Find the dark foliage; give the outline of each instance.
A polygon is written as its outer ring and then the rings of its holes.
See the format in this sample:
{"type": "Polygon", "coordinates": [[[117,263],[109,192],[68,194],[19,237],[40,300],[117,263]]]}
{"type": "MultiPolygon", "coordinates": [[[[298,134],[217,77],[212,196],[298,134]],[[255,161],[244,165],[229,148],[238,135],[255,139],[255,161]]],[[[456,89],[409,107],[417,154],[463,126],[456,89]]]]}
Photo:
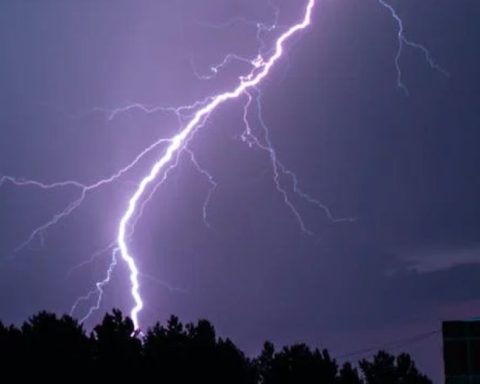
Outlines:
{"type": "Polygon", "coordinates": [[[116,309],[111,314],[106,314],[101,324],[97,325],[89,336],[76,320],[68,316],[58,317],[54,314],[42,312],[32,317],[19,328],[13,326],[7,327],[0,323],[0,367],[5,375],[15,374],[17,380],[33,376],[37,380],[62,379],[66,382],[75,381],[81,378],[89,378],[93,380],[97,377],[123,379],[135,377],[137,381],[160,382],[170,384],[198,383],[221,384],[421,384],[431,384],[430,380],[418,371],[409,355],[403,354],[395,357],[381,350],[371,361],[361,360],[358,369],[347,363],[340,367],[326,350],[311,349],[303,343],[289,346],[277,351],[272,343],[266,342],[260,355],[253,359],[247,357],[228,339],[218,338],[212,325],[207,320],[200,320],[195,324],[183,324],[173,315],[165,326],[158,323],[141,335],[135,332],[133,322],[116,309]]]}

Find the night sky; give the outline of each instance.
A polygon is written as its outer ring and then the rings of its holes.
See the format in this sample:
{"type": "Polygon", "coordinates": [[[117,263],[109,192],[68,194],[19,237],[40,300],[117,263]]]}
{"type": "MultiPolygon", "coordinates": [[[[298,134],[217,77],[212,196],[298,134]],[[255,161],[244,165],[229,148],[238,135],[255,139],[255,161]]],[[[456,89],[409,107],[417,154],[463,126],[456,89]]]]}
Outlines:
{"type": "MultiPolygon", "coordinates": [[[[475,0],[389,0],[403,20],[405,37],[428,48],[435,62],[450,73],[448,77],[430,67],[422,52],[405,46],[399,62],[409,96],[397,86],[396,56],[398,25],[387,9],[376,0],[317,0],[311,27],[288,41],[286,54],[260,87],[263,118],[279,161],[297,176],[300,189],[328,207],[335,218],[356,218],[352,221],[332,222],[326,211],[295,194],[288,174],[279,178],[311,235],[305,232],[275,186],[269,153],[242,141],[245,96],[221,106],[188,144],[198,162],[214,179],[218,187],[209,195],[212,185],[185,154],[142,212],[129,243],[138,264],[145,307],[139,317],[144,328],[175,313],[186,322],[203,316],[213,322],[221,335],[228,335],[248,353],[258,353],[265,338],[281,344],[303,341],[330,349],[334,357],[440,329],[442,320],[471,318],[480,314],[480,150],[480,3],[475,0]],[[203,206],[208,197],[207,222],[203,221],[203,206]]],[[[48,183],[72,179],[88,185],[116,173],[158,138],[174,136],[180,124],[173,112],[137,108],[187,105],[232,88],[250,68],[246,63],[234,61],[209,80],[201,79],[229,53],[254,59],[259,49],[256,23],[273,24],[278,9],[277,28],[263,34],[266,56],[280,33],[302,18],[306,1],[293,0],[35,1],[1,1],[0,7],[0,174],[48,183]],[[120,114],[111,111],[131,105],[120,114]]],[[[80,207],[20,249],[16,248],[37,228],[78,198],[81,191],[72,186],[43,190],[34,186],[15,186],[6,179],[0,187],[0,320],[16,324],[42,309],[68,314],[76,299],[95,288],[95,282],[104,278],[111,255],[108,245],[115,239],[119,220],[138,183],[165,149],[164,145],[146,156],[124,176],[89,193],[80,207]],[[71,269],[96,255],[90,263],[71,269]]],[[[87,330],[114,306],[128,313],[132,305],[126,266],[120,260],[105,291],[100,309],[84,322],[87,330]]],[[[403,343],[392,352],[407,350],[437,383],[443,376],[440,334],[419,341],[403,343]]],[[[248,113],[252,128],[263,139],[255,98],[248,113]]],[[[93,295],[77,307],[73,315],[82,318],[97,298],[93,295]]]]}

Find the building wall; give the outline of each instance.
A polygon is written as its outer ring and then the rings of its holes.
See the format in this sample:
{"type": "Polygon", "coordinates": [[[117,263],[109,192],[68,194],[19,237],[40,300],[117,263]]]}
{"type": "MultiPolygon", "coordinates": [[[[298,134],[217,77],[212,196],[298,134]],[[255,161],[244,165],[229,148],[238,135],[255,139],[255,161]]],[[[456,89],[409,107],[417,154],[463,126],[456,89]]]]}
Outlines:
{"type": "Polygon", "coordinates": [[[444,322],[442,328],[444,361],[446,384],[480,384],[480,319],[469,321],[452,321],[444,322]]]}

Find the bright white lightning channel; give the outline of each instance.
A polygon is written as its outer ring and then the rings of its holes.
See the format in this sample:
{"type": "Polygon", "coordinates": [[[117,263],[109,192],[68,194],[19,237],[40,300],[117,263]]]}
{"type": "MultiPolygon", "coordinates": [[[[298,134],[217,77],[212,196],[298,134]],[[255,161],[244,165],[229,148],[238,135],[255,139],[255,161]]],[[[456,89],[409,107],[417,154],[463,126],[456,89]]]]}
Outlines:
{"type": "MultiPolygon", "coordinates": [[[[130,273],[131,295],[135,303],[130,313],[136,329],[140,328],[138,316],[144,305],[140,294],[139,273],[135,260],[128,247],[128,241],[133,234],[137,220],[141,217],[144,207],[151,199],[159,187],[166,181],[169,174],[177,166],[182,155],[186,154],[198,172],[205,177],[210,185],[203,207],[203,220],[208,227],[207,209],[211,196],[217,185],[212,175],[205,169],[200,166],[194,154],[188,147],[188,143],[198,129],[202,127],[212,112],[229,100],[246,96],[243,119],[245,130],[241,137],[250,146],[266,151],[271,161],[275,187],[283,198],[285,203],[297,220],[303,232],[311,234],[289,196],[288,190],[282,184],[282,177],[290,178],[290,190],[301,199],[322,209],[332,222],[353,221],[352,218],[335,218],[329,208],[301,190],[296,175],[285,167],[279,160],[270,139],[268,129],[262,116],[261,93],[258,86],[269,73],[274,64],[282,57],[285,43],[290,37],[308,27],[311,22],[312,11],[317,0],[308,0],[305,7],[303,19],[298,23],[288,28],[276,41],[272,50],[266,51],[262,34],[281,29],[277,23],[279,10],[275,8],[275,22],[270,25],[262,23],[254,23],[257,28],[257,39],[260,44],[257,57],[251,59],[232,54],[228,54],[223,61],[211,68],[211,75],[198,77],[202,79],[209,79],[216,76],[221,69],[233,61],[240,61],[251,65],[251,70],[247,75],[239,77],[239,83],[233,90],[179,107],[157,107],[134,103],[111,111],[97,107],[93,112],[107,113],[108,120],[112,120],[119,114],[138,109],[148,114],[159,112],[173,112],[177,117],[179,125],[183,127],[177,135],[169,139],[161,138],[146,148],[127,165],[111,176],[91,184],[86,184],[75,181],[49,183],[20,179],[8,176],[0,176],[0,186],[4,183],[10,183],[16,186],[27,186],[45,189],[64,188],[74,188],[80,191],[79,196],[61,211],[55,214],[51,219],[34,230],[27,239],[15,251],[19,251],[38,237],[43,244],[43,235],[46,230],[74,212],[83,202],[90,192],[115,181],[131,170],[148,155],[158,150],[163,145],[167,146],[163,155],[152,167],[149,172],[142,180],[128,202],[127,208],[120,220],[116,239],[105,248],[96,252],[89,260],[81,263],[77,267],[87,264],[107,251],[112,251],[110,264],[103,280],[97,282],[94,289],[77,300],[72,308],[72,314],[80,303],[96,297],[95,303],[81,320],[86,320],[95,310],[99,309],[103,295],[103,289],[109,282],[120,255],[123,262],[128,266],[130,273]],[[256,100],[257,119],[263,132],[260,137],[254,134],[249,119],[250,110],[254,106],[252,99],[256,100]]],[[[403,82],[400,61],[404,45],[421,51],[430,67],[447,76],[447,72],[435,63],[426,47],[405,38],[403,23],[395,9],[384,0],[377,0],[379,4],[387,9],[398,26],[398,49],[395,58],[395,65],[397,72],[397,85],[408,95],[408,90],[403,82]]]]}
{"type": "Polygon", "coordinates": [[[277,39],[274,52],[267,61],[259,57],[252,63],[254,67],[248,75],[240,77],[239,85],[231,91],[223,93],[213,97],[212,101],[197,111],[194,116],[188,123],[177,135],[173,137],[163,156],[154,164],[149,173],[140,183],[137,189],[130,199],[126,210],[120,221],[117,239],[117,243],[122,259],[127,265],[130,271],[131,294],[134,300],[135,304],[130,313],[135,328],[139,329],[138,315],[144,305],[139,289],[138,269],[134,258],[129,250],[127,242],[127,229],[130,221],[135,214],[138,204],[149,184],[153,182],[162,170],[172,159],[177,152],[183,150],[198,126],[205,122],[209,115],[225,102],[239,97],[250,89],[258,85],[269,73],[273,66],[283,54],[284,44],[291,36],[308,27],[311,22],[312,11],[316,0],[309,0],[306,6],[303,20],[290,28],[277,39]]]}

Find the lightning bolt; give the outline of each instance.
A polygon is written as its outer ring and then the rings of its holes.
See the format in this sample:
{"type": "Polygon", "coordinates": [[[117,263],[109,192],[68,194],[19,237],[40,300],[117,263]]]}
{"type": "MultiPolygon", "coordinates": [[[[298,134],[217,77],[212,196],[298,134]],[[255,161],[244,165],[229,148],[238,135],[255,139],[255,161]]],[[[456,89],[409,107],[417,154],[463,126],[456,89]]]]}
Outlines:
{"type": "Polygon", "coordinates": [[[93,297],[97,297],[94,305],[90,307],[85,316],[79,320],[81,324],[88,319],[95,311],[99,309],[101,304],[104,292],[104,287],[109,283],[114,270],[117,264],[117,254],[119,250],[118,248],[115,248],[112,253],[112,259],[108,267],[105,278],[95,284],[95,288],[90,291],[85,295],[78,298],[74,303],[70,311],[70,315],[73,316],[78,306],[83,302],[89,301],[93,297]]]}
{"type": "Polygon", "coordinates": [[[137,209],[139,202],[150,184],[154,181],[164,168],[172,159],[176,153],[185,149],[188,142],[196,132],[198,126],[203,125],[212,112],[227,101],[238,98],[247,91],[257,86],[270,72],[275,63],[280,59],[284,51],[284,44],[290,37],[309,26],[311,22],[312,11],[316,0],[309,0],[306,6],[303,20],[290,28],[276,40],[274,52],[267,60],[260,56],[252,64],[254,68],[245,76],[241,76],[237,87],[230,91],[216,95],[210,102],[196,112],[193,117],[179,133],[173,137],[163,156],[154,164],[147,176],[141,180],[137,189],[130,199],[126,210],[120,221],[117,239],[117,243],[122,259],[127,265],[130,271],[131,295],[135,304],[131,310],[130,315],[136,329],[140,329],[138,316],[144,305],[140,292],[139,273],[135,260],[128,247],[127,240],[127,231],[129,224],[137,209]]]}
{"type": "Polygon", "coordinates": [[[354,222],[356,218],[348,217],[338,217],[334,216],[329,207],[306,193],[300,188],[298,178],[294,172],[290,170],[278,159],[276,151],[270,138],[270,133],[262,112],[262,95],[259,88],[255,86],[256,98],[257,119],[263,132],[263,141],[254,134],[248,119],[248,113],[252,103],[252,95],[248,92],[248,100],[244,108],[244,116],[245,130],[242,136],[243,140],[249,144],[250,148],[254,146],[266,152],[270,158],[273,174],[273,181],[276,188],[279,193],[283,198],[285,204],[291,211],[294,216],[297,220],[302,230],[307,234],[312,235],[313,233],[305,224],[301,215],[291,200],[286,189],[281,181],[283,175],[290,179],[291,189],[296,196],[306,202],[324,211],[325,215],[330,221],[335,223],[346,222],[354,222]]]}
{"type": "MultiPolygon", "coordinates": [[[[84,322],[100,307],[104,292],[119,261],[124,262],[129,271],[130,294],[134,302],[130,314],[136,330],[140,328],[139,315],[144,306],[140,290],[139,277],[150,278],[172,291],[184,292],[167,283],[140,272],[135,259],[128,246],[129,240],[134,234],[136,225],[146,206],[183,159],[188,159],[200,175],[204,176],[209,184],[202,210],[204,225],[212,227],[208,217],[208,208],[212,195],[217,187],[214,176],[202,166],[189,146],[189,142],[219,107],[231,100],[245,98],[243,113],[244,130],[241,135],[241,140],[251,148],[263,151],[270,160],[273,184],[303,232],[312,236],[312,230],[308,228],[294,202],[298,198],[322,210],[331,222],[353,222],[354,218],[334,216],[328,207],[302,190],[297,176],[280,161],[271,141],[269,130],[262,111],[262,95],[259,86],[270,73],[275,64],[284,56],[285,45],[290,38],[308,27],[311,23],[312,13],[317,0],[305,0],[303,17],[298,23],[288,27],[278,25],[279,9],[269,2],[275,12],[275,20],[270,24],[238,19],[229,22],[227,26],[236,22],[244,22],[257,27],[258,54],[250,58],[230,53],[215,65],[211,66],[207,75],[201,75],[191,63],[195,73],[200,80],[210,80],[231,63],[240,62],[249,66],[251,70],[238,78],[238,83],[230,90],[180,107],[162,106],[149,106],[139,103],[133,103],[115,109],[95,108],[90,112],[105,114],[107,119],[112,121],[122,114],[138,111],[146,114],[161,113],[174,113],[178,120],[179,132],[171,138],[160,138],[142,151],[123,168],[109,176],[90,184],[72,180],[49,183],[0,175],[0,185],[9,183],[15,186],[38,188],[45,190],[64,188],[78,191],[77,197],[47,221],[33,230],[25,241],[15,249],[15,254],[28,246],[35,238],[39,238],[42,244],[47,230],[74,212],[92,192],[108,184],[118,181],[147,157],[161,155],[153,164],[148,172],[137,184],[120,219],[115,240],[69,271],[86,265],[107,252],[111,252],[111,258],[103,279],[96,282],[93,288],[75,301],[71,309],[73,315],[83,303],[95,301],[80,321],[84,322]],[[273,43],[273,48],[267,48],[265,35],[280,29],[284,31],[273,43]]],[[[397,73],[397,86],[408,95],[408,90],[403,81],[400,61],[405,46],[420,51],[431,68],[448,77],[448,72],[435,63],[427,47],[405,38],[403,23],[395,9],[384,0],[377,0],[379,4],[388,10],[398,27],[398,48],[395,58],[395,65],[397,73]]]]}
{"type": "Polygon", "coordinates": [[[208,208],[211,197],[218,185],[211,173],[200,165],[196,158],[194,152],[187,148],[185,149],[188,153],[191,161],[195,168],[201,175],[205,177],[210,185],[210,187],[207,192],[202,209],[203,217],[203,222],[207,227],[211,228],[211,225],[208,220],[208,208]]]}
{"type": "MultiPolygon", "coordinates": [[[[256,27],[256,38],[259,45],[258,51],[261,56],[266,49],[267,44],[263,37],[265,35],[273,31],[279,27],[278,21],[280,13],[280,9],[270,0],[267,1],[269,7],[273,10],[274,16],[274,20],[270,25],[264,22],[254,21],[247,19],[238,17],[223,23],[219,24],[200,23],[201,25],[216,29],[222,29],[230,27],[235,24],[240,23],[256,27]]],[[[194,73],[199,80],[210,80],[215,77],[220,71],[222,69],[231,63],[236,61],[245,63],[249,65],[255,65],[256,59],[250,59],[232,53],[225,56],[218,64],[214,65],[209,68],[210,73],[207,75],[203,75],[199,73],[192,58],[190,62],[194,73]]]]}
{"type": "Polygon", "coordinates": [[[39,236],[43,244],[43,236],[46,230],[58,223],[61,220],[70,215],[82,204],[89,193],[117,180],[133,168],[147,155],[156,149],[162,144],[170,142],[170,139],[161,138],[138,154],[129,164],[112,175],[94,183],[90,184],[84,184],[73,180],[51,183],[45,183],[33,180],[19,179],[8,176],[4,176],[0,177],[0,185],[8,182],[16,186],[31,186],[45,190],[48,190],[67,187],[72,187],[79,190],[79,197],[69,204],[63,210],[58,212],[49,220],[33,230],[26,240],[16,247],[15,252],[19,252],[27,246],[38,236],[39,236]]]}
{"type": "Polygon", "coordinates": [[[386,8],[390,13],[392,17],[397,24],[398,28],[398,47],[395,59],[395,65],[397,73],[397,85],[408,97],[409,91],[406,85],[404,84],[400,61],[403,51],[405,45],[419,51],[423,54],[426,61],[432,69],[436,70],[446,77],[449,77],[449,73],[435,62],[431,55],[430,51],[423,45],[407,39],[404,33],[404,25],[402,20],[394,8],[384,0],[377,0],[379,4],[386,8]]]}

